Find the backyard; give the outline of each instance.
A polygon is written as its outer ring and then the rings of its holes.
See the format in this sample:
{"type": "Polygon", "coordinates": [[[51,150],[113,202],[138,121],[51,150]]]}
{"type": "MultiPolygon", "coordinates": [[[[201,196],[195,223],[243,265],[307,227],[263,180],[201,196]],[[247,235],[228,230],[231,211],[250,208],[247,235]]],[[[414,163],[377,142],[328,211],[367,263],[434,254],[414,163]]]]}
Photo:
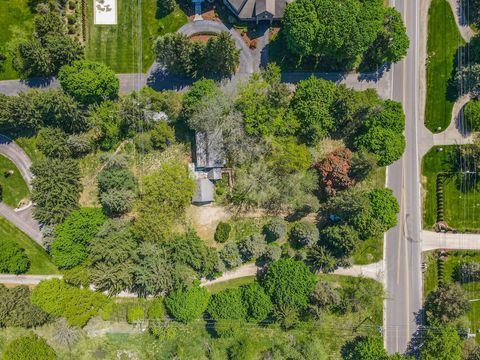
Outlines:
{"type": "Polygon", "coordinates": [[[143,0],[141,13],[139,13],[136,0],[118,0],[118,25],[94,25],[93,2],[87,0],[87,14],[88,20],[86,50],[86,57],[90,60],[103,62],[113,69],[116,73],[135,73],[147,71],[154,61],[152,46],[157,36],[175,31],[187,22],[187,15],[177,6],[173,12],[161,18],[157,18],[157,0],[143,0]],[[138,19],[141,19],[141,26],[139,27],[138,19]]]}
{"type": "Polygon", "coordinates": [[[2,67],[1,62],[0,63],[0,80],[15,79],[19,77],[12,67],[12,58],[10,51],[19,41],[30,33],[33,26],[33,15],[28,5],[29,0],[0,0],[0,24],[2,24],[0,34],[0,54],[6,55],[6,59],[2,67]]]}
{"type": "Polygon", "coordinates": [[[450,125],[453,106],[457,96],[456,91],[452,89],[451,82],[452,74],[455,69],[455,57],[457,53],[457,49],[465,44],[457,28],[451,8],[449,4],[446,0],[433,0],[430,6],[429,13],[427,50],[428,56],[426,69],[427,73],[427,87],[425,117],[425,126],[433,132],[442,132],[450,125]]]}
{"type": "MultiPolygon", "coordinates": [[[[461,263],[466,262],[480,262],[480,252],[470,251],[449,251],[447,255],[443,270],[443,281],[446,283],[450,283],[454,282],[453,274],[456,266],[461,263]]],[[[423,253],[427,266],[427,270],[424,275],[424,298],[430,292],[437,288],[438,284],[438,273],[436,257],[433,252],[423,253]]],[[[480,301],[471,301],[471,309],[467,314],[470,325],[470,331],[475,334],[480,328],[480,301]]],[[[480,282],[470,282],[461,285],[462,288],[467,291],[469,300],[480,299],[480,282]]],[[[479,342],[480,338],[476,337],[477,342],[479,342]]]]}
{"type": "MultiPolygon", "coordinates": [[[[463,191],[459,189],[459,182],[463,185],[462,181],[458,175],[454,174],[450,174],[445,179],[443,184],[444,202],[444,218],[448,225],[456,230],[464,232],[474,232],[480,230],[480,218],[477,213],[477,209],[480,214],[480,193],[475,185],[470,191],[463,191]]],[[[436,179],[438,174],[450,172],[453,151],[455,150],[455,146],[445,146],[441,147],[433,147],[423,158],[422,170],[424,195],[423,198],[423,228],[431,230],[436,222],[437,218],[436,187],[436,179]]]]}
{"type": "Polygon", "coordinates": [[[28,199],[29,195],[29,190],[19,171],[13,163],[8,159],[6,157],[0,156],[0,184],[2,187],[2,201],[9,206],[13,208],[16,208],[21,200],[28,199]]]}
{"type": "Polygon", "coordinates": [[[27,274],[44,275],[59,273],[57,269],[47,254],[42,248],[26,235],[6,220],[0,217],[0,239],[11,239],[17,242],[20,247],[24,249],[26,254],[30,261],[30,267],[27,274]]]}

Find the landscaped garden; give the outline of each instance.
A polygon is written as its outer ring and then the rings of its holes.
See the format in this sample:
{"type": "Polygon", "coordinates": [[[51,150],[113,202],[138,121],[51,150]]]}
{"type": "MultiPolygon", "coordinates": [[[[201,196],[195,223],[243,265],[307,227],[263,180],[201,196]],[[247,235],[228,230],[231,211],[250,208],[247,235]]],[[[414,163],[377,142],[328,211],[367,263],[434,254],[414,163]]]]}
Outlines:
{"type": "Polygon", "coordinates": [[[477,177],[476,168],[466,168],[469,167],[476,167],[476,163],[473,159],[476,155],[475,147],[470,148],[453,146],[432,147],[432,149],[423,157],[422,172],[425,195],[423,199],[423,228],[431,230],[438,221],[445,221],[449,228],[464,232],[472,231],[476,233],[480,228],[480,192],[477,186],[477,177]],[[443,204],[443,210],[438,208],[437,204],[443,204]],[[463,153],[468,151],[468,149],[472,149],[472,153],[463,153]],[[459,165],[463,169],[456,169],[459,165]],[[436,198],[441,196],[443,199],[436,198]]]}
{"type": "Polygon", "coordinates": [[[94,25],[93,10],[94,3],[87,0],[87,15],[88,19],[86,49],[86,57],[91,60],[103,62],[113,69],[117,73],[135,73],[144,72],[155,62],[152,47],[157,36],[176,31],[187,22],[187,16],[177,4],[174,11],[165,15],[160,15],[157,9],[158,0],[142,0],[141,14],[139,14],[138,1],[134,0],[118,0],[117,6],[118,12],[118,18],[117,25],[94,25]],[[138,23],[141,18],[141,24],[138,23]]]}
{"type": "Polygon", "coordinates": [[[11,52],[20,39],[27,36],[33,27],[33,14],[29,6],[29,0],[17,0],[13,1],[9,0],[0,0],[0,23],[1,27],[0,36],[0,80],[15,79],[20,77],[12,67],[12,56],[11,52]],[[4,58],[1,57],[3,54],[4,58]]]}
{"type": "Polygon", "coordinates": [[[440,132],[445,130],[449,125],[451,121],[453,105],[458,95],[458,93],[453,84],[455,73],[455,59],[458,49],[465,44],[461,36],[456,25],[450,4],[445,0],[433,0],[430,6],[429,12],[428,33],[427,52],[428,56],[426,69],[427,73],[426,103],[425,112],[425,126],[433,132],[440,132]]]}

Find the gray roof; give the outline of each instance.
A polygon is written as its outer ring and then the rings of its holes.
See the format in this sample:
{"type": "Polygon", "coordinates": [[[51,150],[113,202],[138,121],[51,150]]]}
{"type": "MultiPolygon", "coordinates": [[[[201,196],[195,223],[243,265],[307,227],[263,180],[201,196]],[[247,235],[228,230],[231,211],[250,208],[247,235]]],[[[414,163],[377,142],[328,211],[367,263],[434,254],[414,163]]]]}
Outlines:
{"type": "Polygon", "coordinates": [[[258,16],[260,20],[266,15],[271,15],[269,18],[279,19],[283,17],[284,11],[288,3],[292,2],[294,0],[223,0],[235,14],[241,19],[256,19],[258,16]]]}
{"type": "Polygon", "coordinates": [[[214,201],[214,185],[209,179],[201,178],[196,180],[196,190],[192,200],[193,203],[202,204],[209,203],[214,201]]]}
{"type": "Polygon", "coordinates": [[[223,149],[223,139],[221,131],[217,131],[214,133],[206,134],[202,132],[196,132],[195,137],[195,162],[196,168],[204,169],[219,168],[224,167],[226,163],[224,150],[223,149]]]}

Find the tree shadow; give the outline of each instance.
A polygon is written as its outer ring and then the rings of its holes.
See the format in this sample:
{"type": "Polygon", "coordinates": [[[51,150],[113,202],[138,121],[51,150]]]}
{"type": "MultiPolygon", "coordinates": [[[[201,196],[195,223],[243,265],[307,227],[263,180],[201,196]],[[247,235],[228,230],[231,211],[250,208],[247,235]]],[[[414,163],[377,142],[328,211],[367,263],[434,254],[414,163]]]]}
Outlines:
{"type": "Polygon", "coordinates": [[[23,83],[29,87],[34,88],[45,88],[50,86],[57,82],[56,78],[52,76],[50,77],[36,77],[28,78],[24,80],[22,80],[22,84],[23,83]]]}

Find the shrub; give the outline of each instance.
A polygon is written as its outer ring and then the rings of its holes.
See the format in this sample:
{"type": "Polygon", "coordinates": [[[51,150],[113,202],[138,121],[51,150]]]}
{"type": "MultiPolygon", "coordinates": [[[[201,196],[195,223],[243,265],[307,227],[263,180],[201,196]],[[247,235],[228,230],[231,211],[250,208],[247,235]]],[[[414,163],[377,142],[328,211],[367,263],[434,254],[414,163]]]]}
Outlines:
{"type": "Polygon", "coordinates": [[[206,288],[200,287],[198,283],[185,290],[177,290],[170,293],[165,299],[165,304],[168,311],[176,320],[186,323],[190,322],[200,317],[207,308],[210,296],[206,288]]]}
{"type": "Polygon", "coordinates": [[[27,359],[32,360],[55,360],[57,357],[53,349],[47,343],[44,339],[31,332],[26,335],[18,338],[8,343],[2,354],[2,359],[7,360],[23,360],[27,359]]]}
{"type": "Polygon", "coordinates": [[[266,247],[266,243],[264,235],[251,235],[242,240],[238,244],[238,248],[241,255],[244,261],[248,261],[253,258],[257,258],[261,256],[265,253],[266,247]]]}
{"type": "Polygon", "coordinates": [[[232,268],[240,266],[242,264],[242,260],[238,247],[236,243],[228,243],[220,252],[220,258],[224,263],[227,268],[232,268]]]}
{"type": "Polygon", "coordinates": [[[297,309],[307,307],[309,297],[315,286],[316,281],[315,277],[304,263],[290,259],[281,259],[268,266],[263,282],[265,290],[272,300],[275,305],[283,305],[297,309]]]}
{"type": "Polygon", "coordinates": [[[480,263],[476,262],[464,262],[457,265],[454,270],[454,279],[458,282],[462,283],[475,282],[480,281],[480,263]]]}
{"type": "Polygon", "coordinates": [[[28,269],[30,265],[30,262],[23,249],[19,247],[15,241],[10,239],[2,238],[0,241],[0,272],[5,273],[18,274],[25,273],[28,269]]]}
{"type": "Polygon", "coordinates": [[[275,241],[285,236],[287,232],[287,225],[284,220],[283,220],[279,218],[274,218],[268,223],[264,226],[263,232],[265,235],[267,241],[270,242],[275,241]]]}
{"type": "Polygon", "coordinates": [[[208,306],[208,312],[214,320],[224,319],[235,320],[242,320],[246,318],[247,314],[247,310],[243,302],[242,297],[242,290],[238,288],[231,288],[223,291],[217,294],[213,295],[208,306]]]}
{"type": "Polygon", "coordinates": [[[145,315],[144,308],[140,305],[129,306],[127,313],[127,322],[131,324],[142,321],[145,319],[145,315]]]}
{"type": "Polygon", "coordinates": [[[125,168],[106,168],[100,172],[97,178],[98,180],[98,186],[100,194],[102,194],[110,190],[119,190],[130,191],[134,192],[137,186],[135,178],[131,171],[125,168]]]}
{"type": "Polygon", "coordinates": [[[165,314],[164,304],[163,303],[163,299],[161,298],[154,298],[150,303],[148,309],[148,319],[151,320],[156,320],[163,319],[165,314]]]}
{"type": "Polygon", "coordinates": [[[220,243],[225,243],[229,238],[231,230],[231,226],[229,223],[225,222],[221,222],[217,225],[215,233],[215,241],[216,241],[220,243]]]}
{"type": "Polygon", "coordinates": [[[133,203],[135,196],[133,192],[129,190],[122,190],[112,189],[106,192],[105,192],[100,195],[100,201],[103,210],[108,216],[113,217],[120,216],[127,213],[132,209],[133,203]]]}
{"type": "Polygon", "coordinates": [[[261,321],[267,318],[269,314],[273,309],[273,305],[270,299],[262,287],[259,284],[255,283],[254,284],[248,285],[241,288],[242,292],[242,299],[245,306],[247,310],[247,319],[250,321],[261,321]]]}
{"type": "Polygon", "coordinates": [[[232,338],[238,336],[242,332],[242,328],[243,322],[236,320],[233,321],[228,319],[220,319],[215,321],[214,325],[214,329],[217,336],[223,338],[232,338]]]}
{"type": "Polygon", "coordinates": [[[264,253],[263,257],[265,261],[270,262],[276,261],[280,259],[282,255],[282,248],[279,246],[275,244],[268,244],[264,253]]]}
{"type": "Polygon", "coordinates": [[[306,246],[311,246],[315,245],[318,241],[320,237],[319,235],[319,231],[315,225],[310,223],[302,222],[295,223],[290,232],[290,241],[294,247],[299,248],[306,246]]]}
{"type": "Polygon", "coordinates": [[[167,122],[163,121],[160,121],[155,124],[154,128],[150,132],[151,142],[154,149],[159,150],[165,150],[168,146],[174,142],[175,138],[175,133],[173,127],[169,126],[167,122]]]}

